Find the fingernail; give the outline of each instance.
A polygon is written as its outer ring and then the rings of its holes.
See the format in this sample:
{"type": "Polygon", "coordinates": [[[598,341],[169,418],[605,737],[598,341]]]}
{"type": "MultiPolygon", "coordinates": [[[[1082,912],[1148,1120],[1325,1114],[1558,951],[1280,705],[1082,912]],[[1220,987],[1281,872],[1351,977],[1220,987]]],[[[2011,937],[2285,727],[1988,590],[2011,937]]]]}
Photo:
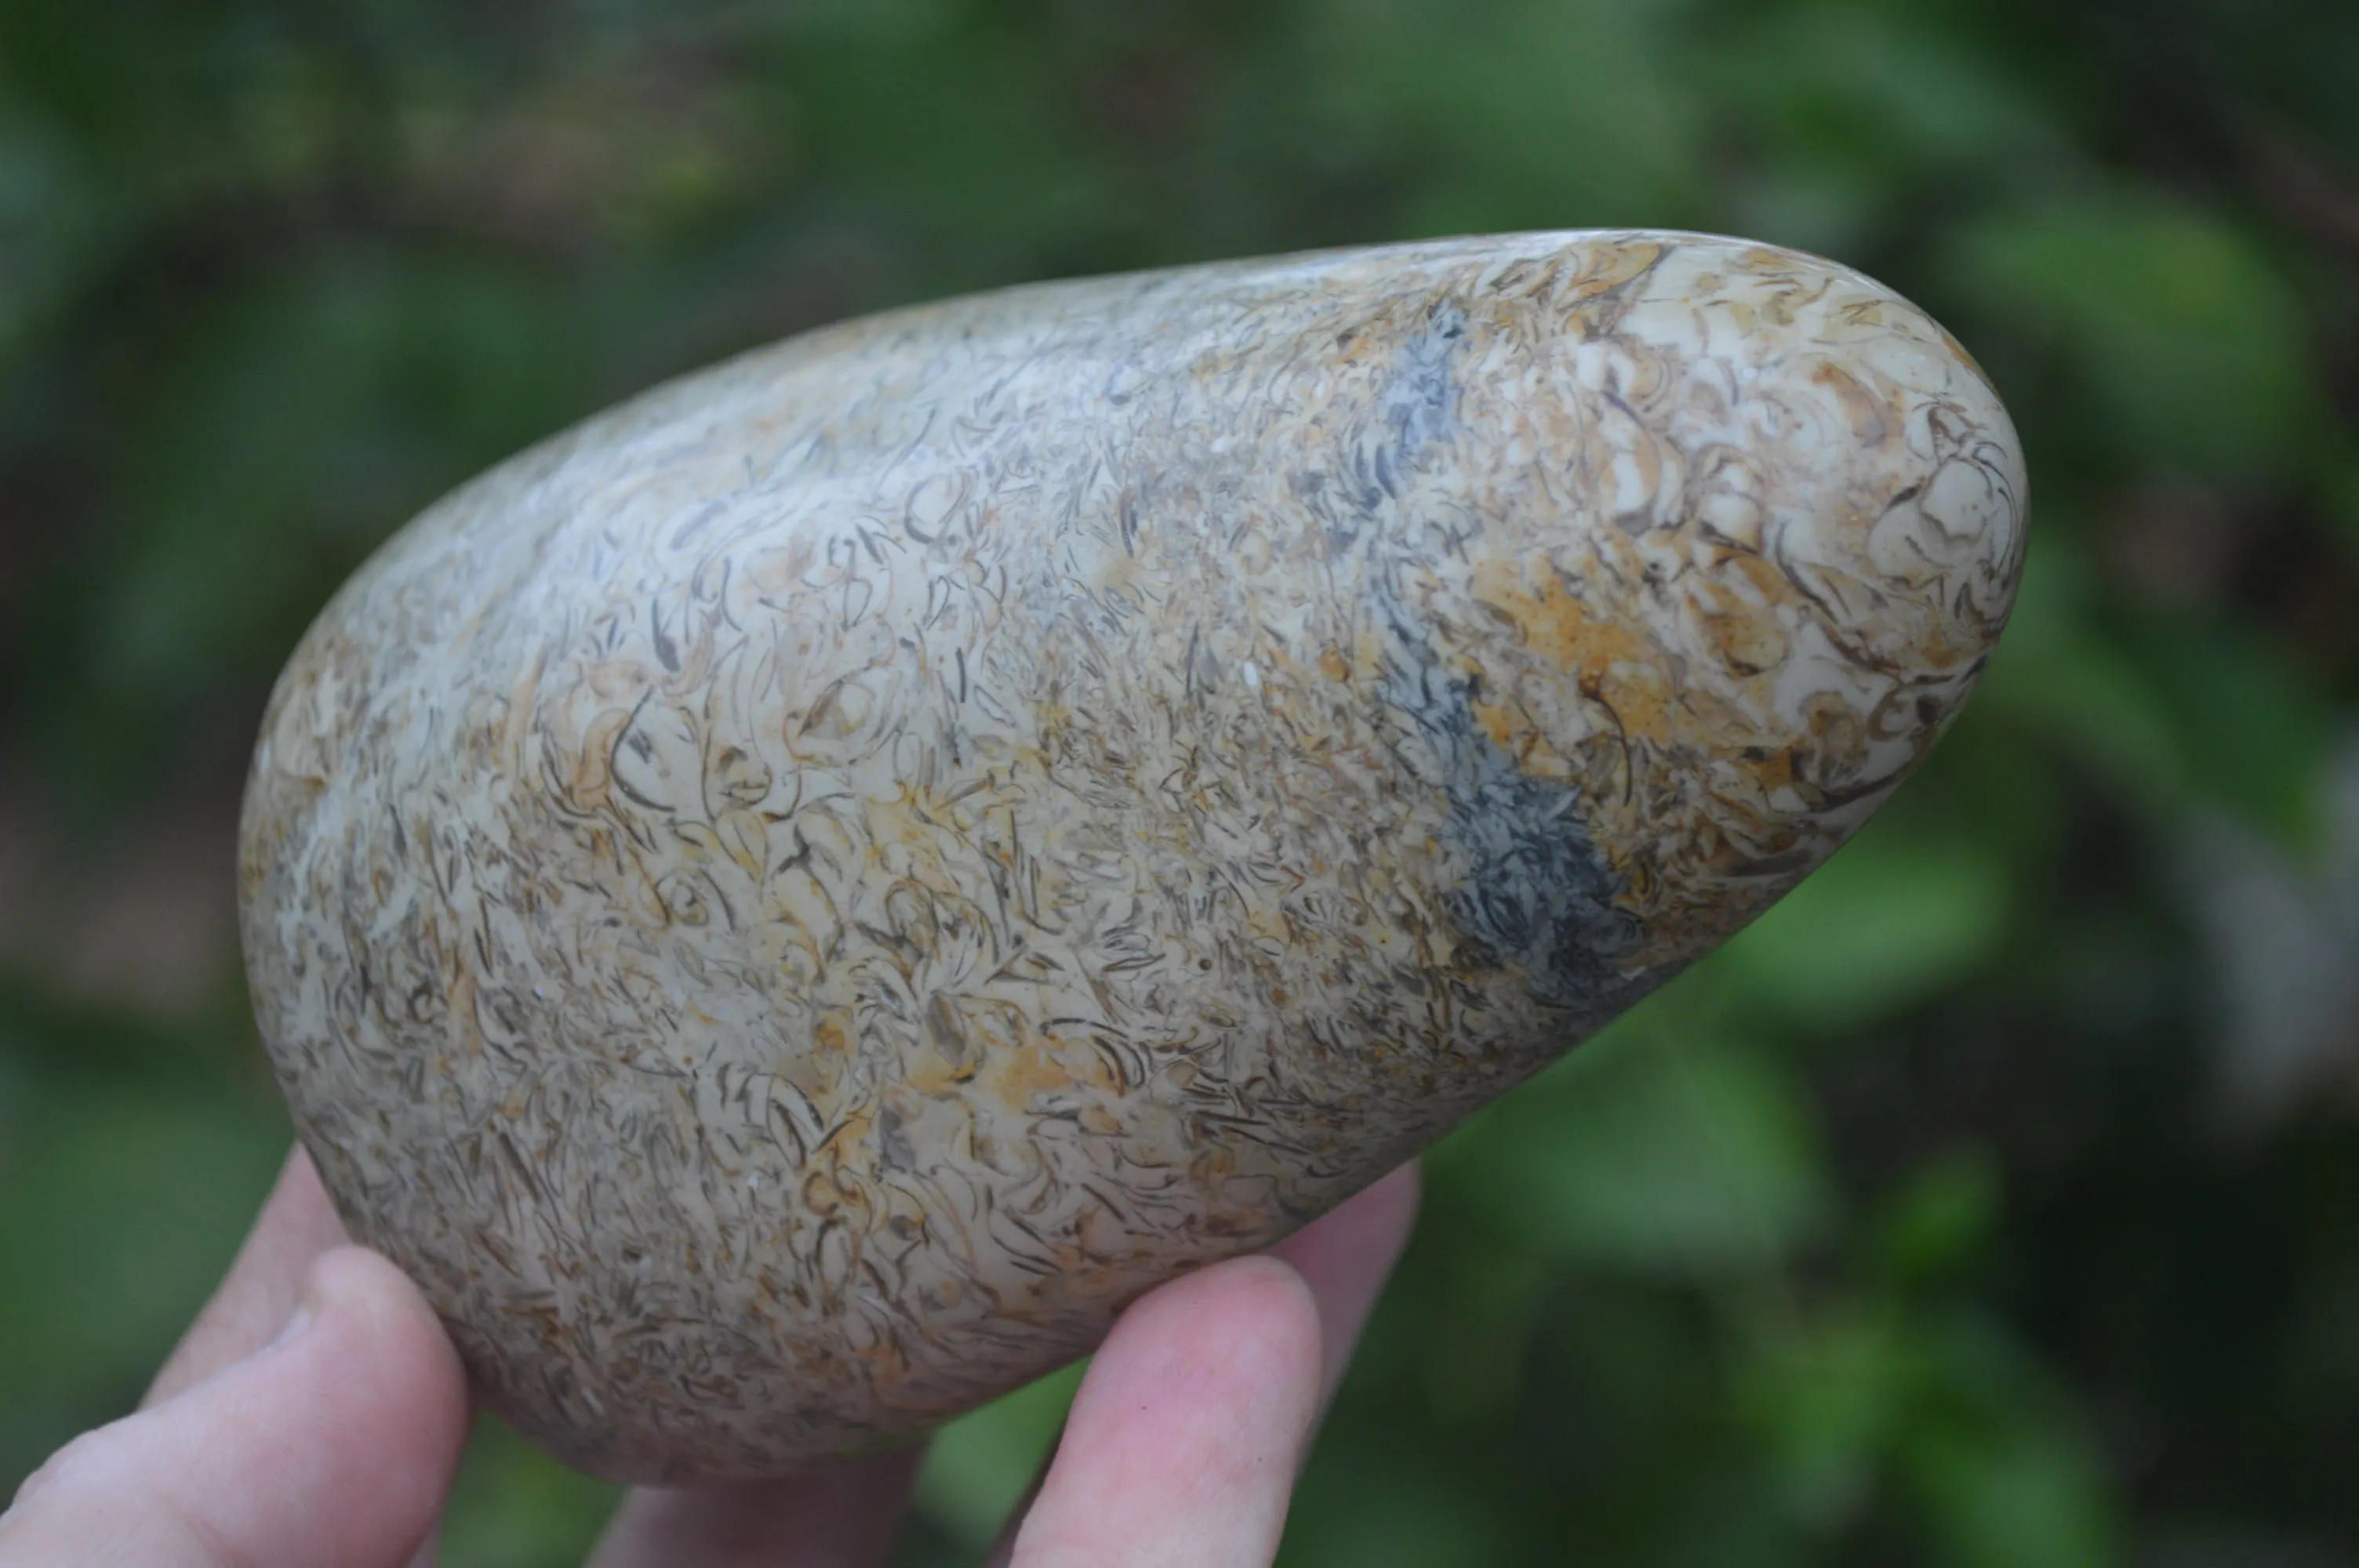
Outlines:
{"type": "Polygon", "coordinates": [[[263,1348],[266,1351],[278,1349],[297,1339],[310,1325],[314,1315],[309,1301],[299,1303],[272,1340],[263,1348]]]}
{"type": "Polygon", "coordinates": [[[318,1260],[314,1260],[300,1281],[298,1298],[291,1311],[273,1337],[255,1353],[256,1357],[280,1349],[299,1338],[314,1321],[319,1296],[318,1260]]]}
{"type": "Polygon", "coordinates": [[[177,1401],[258,1360],[299,1338],[310,1325],[314,1314],[307,1292],[268,1341],[247,1351],[233,1352],[200,1371],[180,1371],[168,1365],[143,1404],[143,1409],[152,1409],[177,1401]]]}

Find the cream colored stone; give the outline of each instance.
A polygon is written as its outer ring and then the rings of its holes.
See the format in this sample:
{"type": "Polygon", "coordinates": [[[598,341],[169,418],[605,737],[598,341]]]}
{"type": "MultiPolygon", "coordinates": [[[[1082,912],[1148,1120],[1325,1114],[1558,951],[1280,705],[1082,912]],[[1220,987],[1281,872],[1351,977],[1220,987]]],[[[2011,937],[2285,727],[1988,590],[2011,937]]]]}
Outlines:
{"type": "Polygon", "coordinates": [[[559,1454],[605,1476],[674,1481],[759,1476],[923,1428],[1087,1350],[1127,1299],[1194,1264],[1265,1245],[1346,1196],[1561,1053],[1785,892],[1874,809],[1950,721],[2001,628],[2022,558],[2025,483],[2014,432],[1985,379],[1938,326],[1880,286],[1814,257],[1701,235],[1589,232],[1455,240],[1021,288],[821,330],[657,390],[501,466],[406,528],[343,589],[294,654],[264,726],[244,825],[245,935],[261,1025],[301,1131],[353,1230],[420,1280],[496,1406],[559,1454]]]}

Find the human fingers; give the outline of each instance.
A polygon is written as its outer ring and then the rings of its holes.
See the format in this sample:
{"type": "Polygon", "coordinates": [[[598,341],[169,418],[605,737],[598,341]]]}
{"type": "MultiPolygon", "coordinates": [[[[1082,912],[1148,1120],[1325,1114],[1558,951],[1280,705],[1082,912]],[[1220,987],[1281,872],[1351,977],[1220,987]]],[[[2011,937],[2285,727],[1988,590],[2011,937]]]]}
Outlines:
{"type": "MultiPolygon", "coordinates": [[[[635,1568],[661,1563],[693,1562],[721,1568],[773,1564],[813,1568],[880,1563],[888,1558],[917,1464],[917,1450],[906,1450],[764,1487],[710,1490],[638,1489],[626,1499],[593,1560],[593,1568],[635,1568]]],[[[1401,1249],[1416,1209],[1418,1187],[1414,1166],[1399,1170],[1273,1250],[1303,1274],[1314,1300],[1323,1350],[1322,1394],[1332,1394],[1380,1284],[1401,1249]]]]}
{"type": "Polygon", "coordinates": [[[646,1568],[692,1563],[701,1568],[861,1568],[887,1562],[901,1524],[921,1449],[915,1446],[816,1470],[787,1480],[759,1486],[703,1490],[640,1488],[628,1495],[592,1557],[592,1568],[646,1568]]]}
{"type": "Polygon", "coordinates": [[[1309,1285],[1320,1314],[1323,1368],[1322,1408],[1340,1384],[1366,1319],[1409,1237],[1419,1206],[1421,1184],[1419,1166],[1413,1161],[1398,1168],[1330,1213],[1269,1249],[1294,1268],[1309,1285]]]}
{"type": "Polygon", "coordinates": [[[1054,1459],[1014,1542],[1015,1568],[1260,1568],[1275,1557],[1291,1487],[1316,1419],[1322,1390],[1321,1312],[1302,1275],[1279,1259],[1264,1254],[1217,1264],[1150,1292],[1126,1310],[1095,1357],[1074,1400],[1054,1459]]]}
{"type": "MultiPolygon", "coordinates": [[[[1408,1239],[1419,1206],[1421,1184],[1418,1164],[1411,1161],[1269,1250],[1301,1274],[1312,1295],[1321,1329],[1321,1409],[1333,1397],[1372,1307],[1408,1239]]],[[[1016,1536],[1043,1488],[1050,1466],[1045,1465],[1011,1514],[1006,1528],[985,1561],[987,1568],[1006,1568],[1013,1553],[1016,1536]]]]}
{"type": "Polygon", "coordinates": [[[378,1255],[348,1246],[325,1253],[310,1268],[282,1332],[250,1356],[121,1421],[76,1439],[27,1482],[0,1524],[0,1568],[89,1562],[125,1568],[389,1568],[408,1562],[432,1527],[465,1435],[468,1397],[461,1364],[430,1308],[406,1277],[378,1255]]]}
{"type": "Polygon", "coordinates": [[[294,1311],[304,1276],[315,1260],[329,1249],[348,1244],[348,1237],[307,1154],[299,1144],[290,1152],[249,1234],[223,1280],[156,1378],[142,1403],[143,1408],[160,1402],[224,1367],[245,1358],[269,1341],[294,1311]]]}

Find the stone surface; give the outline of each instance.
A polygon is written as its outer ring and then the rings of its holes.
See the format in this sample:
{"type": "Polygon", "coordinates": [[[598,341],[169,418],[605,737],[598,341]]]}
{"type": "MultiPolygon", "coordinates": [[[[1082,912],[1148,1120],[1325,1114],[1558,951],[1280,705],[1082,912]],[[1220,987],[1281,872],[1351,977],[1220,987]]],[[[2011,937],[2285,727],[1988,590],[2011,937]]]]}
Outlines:
{"type": "Polygon", "coordinates": [[[353,1230],[419,1277],[496,1406],[560,1455],[609,1476],[676,1480],[762,1476],[922,1428],[1087,1350],[1128,1298],[1192,1264],[1262,1246],[1332,1205],[1559,1054],[1767,905],[1834,849],[1927,751],[1973,683],[2006,613],[2023,551],[2024,478],[2013,429],[1985,379],[1938,325],[1880,286],[1814,257],[1701,235],[1596,233],[1475,238],[1035,287],[894,313],[817,331],[655,391],[499,467],[422,515],[345,587],[296,652],[264,725],[243,830],[244,929],[261,1025],[301,1131],[353,1230]]]}

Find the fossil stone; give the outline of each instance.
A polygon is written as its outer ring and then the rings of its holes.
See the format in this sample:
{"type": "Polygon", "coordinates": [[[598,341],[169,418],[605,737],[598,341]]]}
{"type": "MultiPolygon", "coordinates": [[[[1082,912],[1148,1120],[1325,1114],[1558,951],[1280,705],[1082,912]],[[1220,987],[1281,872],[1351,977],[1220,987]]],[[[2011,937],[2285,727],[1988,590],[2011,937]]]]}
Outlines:
{"type": "Polygon", "coordinates": [[[1426,243],[1019,288],[819,330],[658,389],[516,458],[439,503],[346,585],[296,651],[264,723],[243,828],[244,934],[261,1027],[299,1127],[352,1228],[419,1280],[494,1404],[558,1455],[612,1477],[679,1481],[760,1476],[924,1428],[1086,1351],[1136,1293],[1197,1263],[1261,1247],[1343,1198],[1575,1044],[1766,906],[1829,853],[1921,758],[1973,685],[2006,613],[2023,552],[2024,478],[2014,432],[1987,380],[1938,325],[1881,286],[1821,259],[1684,233],[1567,233],[1426,243]]]}

